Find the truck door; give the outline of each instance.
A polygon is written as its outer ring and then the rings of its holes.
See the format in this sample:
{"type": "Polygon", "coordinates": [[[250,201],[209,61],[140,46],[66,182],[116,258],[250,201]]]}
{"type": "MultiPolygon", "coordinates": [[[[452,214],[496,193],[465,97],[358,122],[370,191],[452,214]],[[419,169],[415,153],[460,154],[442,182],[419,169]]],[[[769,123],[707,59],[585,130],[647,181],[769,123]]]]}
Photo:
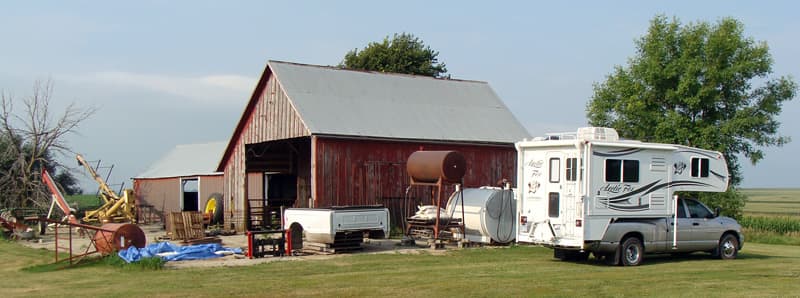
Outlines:
{"type": "Polygon", "coordinates": [[[692,199],[683,200],[688,210],[691,221],[692,237],[691,241],[695,243],[695,249],[700,250],[707,250],[715,248],[717,245],[717,241],[720,239],[721,235],[719,226],[714,226],[710,220],[710,219],[714,217],[712,212],[700,202],[692,199]]]}
{"type": "MultiPolygon", "coordinates": [[[[677,242],[677,251],[694,251],[697,247],[697,243],[693,240],[696,238],[694,233],[693,226],[695,220],[690,217],[683,199],[679,199],[677,209],[678,209],[677,242]]],[[[669,218],[670,226],[666,240],[668,247],[672,247],[673,237],[673,232],[675,227],[672,223],[674,218],[669,218]]]]}

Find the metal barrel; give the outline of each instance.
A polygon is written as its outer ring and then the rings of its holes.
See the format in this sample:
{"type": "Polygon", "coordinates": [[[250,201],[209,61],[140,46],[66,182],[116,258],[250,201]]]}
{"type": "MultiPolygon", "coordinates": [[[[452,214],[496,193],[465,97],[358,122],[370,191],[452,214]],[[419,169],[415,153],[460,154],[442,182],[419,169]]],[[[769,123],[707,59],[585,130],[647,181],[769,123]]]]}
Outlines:
{"type": "Polygon", "coordinates": [[[458,151],[416,151],[409,156],[407,163],[407,171],[413,182],[422,183],[436,183],[440,178],[445,182],[455,183],[461,181],[466,172],[466,160],[458,151]]]}
{"type": "Polygon", "coordinates": [[[139,248],[145,247],[146,243],[146,237],[143,231],[136,225],[128,223],[106,223],[95,233],[94,238],[95,244],[97,251],[104,255],[110,254],[114,252],[126,249],[132,246],[139,248]]]}

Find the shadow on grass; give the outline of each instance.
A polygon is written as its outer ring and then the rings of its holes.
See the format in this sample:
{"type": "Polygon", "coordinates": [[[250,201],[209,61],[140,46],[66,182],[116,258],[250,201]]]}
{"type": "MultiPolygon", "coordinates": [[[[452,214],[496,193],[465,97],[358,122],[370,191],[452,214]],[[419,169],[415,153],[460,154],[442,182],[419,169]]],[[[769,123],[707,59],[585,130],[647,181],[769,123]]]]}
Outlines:
{"type": "MultiPolygon", "coordinates": [[[[695,253],[656,254],[647,254],[642,263],[638,266],[649,266],[654,265],[675,263],[692,262],[697,262],[705,260],[710,260],[723,261],[713,257],[708,253],[697,252],[695,253]]],[[[744,260],[761,260],[786,258],[782,256],[774,256],[750,253],[740,253],[737,257],[737,259],[744,260]]],[[[588,265],[606,267],[614,267],[611,265],[607,265],[603,260],[592,257],[585,261],[561,261],[553,258],[553,262],[560,262],[583,263],[588,265]]]]}
{"type": "MultiPolygon", "coordinates": [[[[687,262],[695,262],[705,260],[725,261],[713,257],[708,253],[697,252],[699,253],[683,254],[662,254],[646,255],[645,259],[641,265],[647,266],[648,265],[652,265],[687,262]]],[[[781,258],[783,257],[748,253],[741,253],[736,257],[743,260],[750,259],[772,259],[781,258]]]]}
{"type": "Polygon", "coordinates": [[[92,257],[83,259],[79,262],[71,265],[67,262],[50,263],[37,265],[26,267],[20,270],[33,273],[40,273],[81,268],[94,267],[104,267],[117,268],[125,270],[158,270],[163,269],[164,261],[157,257],[149,258],[143,258],[139,261],[134,263],[128,263],[115,254],[102,257],[92,257]]]}
{"type": "Polygon", "coordinates": [[[67,261],[62,261],[54,263],[48,263],[36,265],[31,266],[22,268],[21,271],[33,273],[41,273],[72,269],[91,267],[97,266],[101,264],[109,264],[108,257],[92,257],[83,259],[79,263],[71,264],[67,261]]]}

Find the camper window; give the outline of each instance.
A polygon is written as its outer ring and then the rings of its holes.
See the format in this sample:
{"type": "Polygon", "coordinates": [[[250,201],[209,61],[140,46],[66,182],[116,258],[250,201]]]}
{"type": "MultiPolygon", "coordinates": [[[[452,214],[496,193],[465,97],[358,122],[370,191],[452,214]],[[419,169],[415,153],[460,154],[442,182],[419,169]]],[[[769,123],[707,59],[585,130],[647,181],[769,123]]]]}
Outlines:
{"type": "Polygon", "coordinates": [[[623,160],[623,182],[639,182],[639,160],[623,160]]]}
{"type": "Polygon", "coordinates": [[[567,158],[566,161],[566,180],[569,181],[576,181],[577,179],[578,166],[577,162],[577,158],[567,158]]]}
{"type": "Polygon", "coordinates": [[[702,158],[692,157],[691,160],[691,177],[709,177],[709,158],[702,158]]]}
{"type": "Polygon", "coordinates": [[[558,192],[550,192],[548,196],[549,200],[548,209],[548,213],[549,217],[555,218],[559,217],[559,212],[560,196],[558,192]]]}
{"type": "Polygon", "coordinates": [[[552,183],[556,183],[560,182],[560,159],[558,158],[552,158],[550,159],[550,163],[549,182],[552,183]]]}
{"type": "Polygon", "coordinates": [[[639,182],[639,160],[629,160],[609,159],[606,160],[605,176],[607,182],[639,182]]]}
{"type": "Polygon", "coordinates": [[[607,182],[620,182],[621,178],[621,165],[622,161],[615,159],[607,159],[605,162],[605,177],[607,182]]]}

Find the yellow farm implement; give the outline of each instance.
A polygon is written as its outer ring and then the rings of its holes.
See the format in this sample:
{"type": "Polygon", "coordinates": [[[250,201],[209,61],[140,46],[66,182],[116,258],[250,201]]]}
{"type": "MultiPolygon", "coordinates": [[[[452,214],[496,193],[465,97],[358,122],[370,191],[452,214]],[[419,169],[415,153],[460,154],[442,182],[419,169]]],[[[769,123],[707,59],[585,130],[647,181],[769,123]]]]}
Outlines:
{"type": "Polygon", "coordinates": [[[104,180],[96,172],[81,155],[77,155],[77,159],[80,165],[84,166],[93,178],[99,185],[100,191],[99,195],[103,202],[102,206],[95,210],[86,211],[83,222],[128,222],[135,223],[136,219],[135,206],[135,199],[133,190],[129,189],[123,190],[120,195],[113,191],[104,180]]]}

